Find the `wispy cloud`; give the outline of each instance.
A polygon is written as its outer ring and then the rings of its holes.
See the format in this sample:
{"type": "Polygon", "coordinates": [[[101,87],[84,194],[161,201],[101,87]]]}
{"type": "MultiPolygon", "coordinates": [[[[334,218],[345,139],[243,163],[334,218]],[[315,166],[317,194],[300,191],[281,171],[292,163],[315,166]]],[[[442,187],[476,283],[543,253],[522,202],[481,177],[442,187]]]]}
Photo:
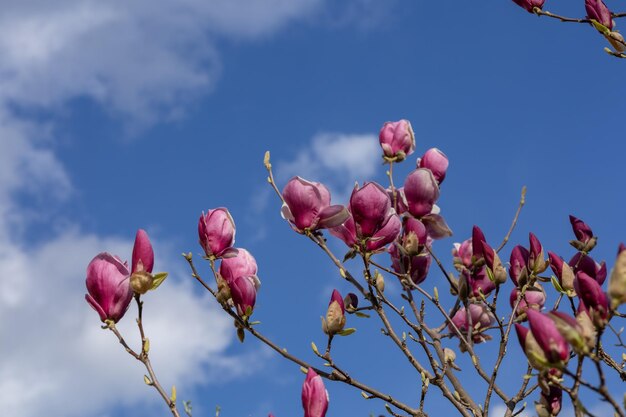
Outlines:
{"type": "Polygon", "coordinates": [[[276,171],[279,180],[284,184],[290,177],[298,175],[307,179],[324,183],[330,189],[335,201],[346,201],[356,181],[361,182],[371,180],[380,168],[381,160],[381,153],[377,137],[373,134],[322,133],[313,137],[310,144],[299,151],[297,155],[291,160],[277,163],[276,171]]]}

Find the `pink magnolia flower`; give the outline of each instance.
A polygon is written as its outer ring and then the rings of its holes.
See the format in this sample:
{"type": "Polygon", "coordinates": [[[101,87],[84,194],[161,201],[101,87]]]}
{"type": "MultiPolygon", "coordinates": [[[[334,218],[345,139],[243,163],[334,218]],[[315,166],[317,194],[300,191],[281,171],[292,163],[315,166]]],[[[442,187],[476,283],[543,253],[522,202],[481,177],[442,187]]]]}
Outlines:
{"type": "Polygon", "coordinates": [[[441,184],[445,178],[447,170],[449,165],[449,161],[446,155],[440,150],[436,148],[431,148],[419,159],[418,164],[418,168],[427,168],[432,172],[434,177],[439,184],[441,184]]]}
{"type": "Polygon", "coordinates": [[[358,247],[362,250],[373,252],[379,251],[397,238],[401,229],[401,222],[399,217],[391,206],[391,202],[385,190],[377,184],[370,182],[361,187],[355,186],[351,196],[348,211],[348,217],[342,225],[330,229],[330,233],[341,239],[350,247],[358,247]]]}
{"type": "Polygon", "coordinates": [[[220,276],[230,284],[240,277],[256,277],[258,268],[255,258],[245,249],[239,248],[238,247],[236,256],[224,259],[221,262],[219,270],[220,276]]]}
{"type": "Polygon", "coordinates": [[[533,9],[536,7],[540,9],[542,8],[545,1],[546,0],[512,0],[521,7],[528,11],[529,13],[533,13],[533,9]]]}
{"type": "Polygon", "coordinates": [[[204,250],[207,257],[211,257],[220,258],[234,255],[232,248],[235,241],[235,234],[236,230],[234,221],[230,213],[226,208],[221,207],[214,209],[208,210],[206,214],[202,213],[199,220],[198,227],[199,242],[204,250]]]}
{"type": "Polygon", "coordinates": [[[331,198],[330,193],[326,187],[320,183],[308,181],[299,177],[294,177],[287,184],[283,190],[282,194],[285,202],[281,210],[283,216],[298,233],[305,233],[306,230],[312,231],[325,228],[335,227],[340,225],[348,218],[348,213],[345,207],[340,205],[330,205],[331,198]]]}
{"type": "Polygon", "coordinates": [[[322,379],[312,368],[309,368],[307,375],[302,388],[302,403],[304,410],[304,417],[325,417],[329,403],[329,398],[322,379]]]}
{"type": "Polygon", "coordinates": [[[428,214],[432,211],[435,203],[439,197],[440,192],[438,184],[433,174],[429,169],[423,168],[418,168],[409,174],[406,179],[403,187],[409,213],[413,216],[419,218],[428,214]]]}
{"type": "Polygon", "coordinates": [[[385,157],[392,160],[401,161],[405,159],[408,155],[412,154],[415,148],[415,140],[413,131],[409,122],[405,119],[395,122],[386,122],[381,129],[379,136],[379,141],[385,157]]]}
{"type": "Polygon", "coordinates": [[[133,293],[129,280],[130,271],[125,263],[108,253],[100,253],[88,264],[86,283],[88,293],[85,297],[90,306],[98,313],[102,321],[110,320],[117,323],[124,315],[132,299],[133,293]]]}

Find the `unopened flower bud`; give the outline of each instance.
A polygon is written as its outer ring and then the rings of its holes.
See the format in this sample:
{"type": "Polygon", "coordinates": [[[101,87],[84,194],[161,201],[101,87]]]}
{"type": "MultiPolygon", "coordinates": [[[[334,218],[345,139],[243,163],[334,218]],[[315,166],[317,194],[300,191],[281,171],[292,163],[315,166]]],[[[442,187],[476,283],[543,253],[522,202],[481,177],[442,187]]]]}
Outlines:
{"type": "Polygon", "coordinates": [[[419,218],[431,212],[435,203],[439,197],[440,192],[439,187],[431,171],[424,168],[420,168],[415,170],[407,176],[404,185],[404,192],[407,202],[408,212],[415,217],[419,218]]]}
{"type": "Polygon", "coordinates": [[[403,161],[408,155],[412,154],[415,148],[415,137],[411,126],[408,121],[404,119],[396,122],[386,122],[381,129],[379,136],[379,141],[385,157],[387,160],[394,161],[403,161]]]}
{"type": "Polygon", "coordinates": [[[566,364],[569,359],[569,346],[566,340],[558,330],[554,322],[550,317],[532,309],[528,309],[526,312],[531,331],[533,336],[543,351],[548,362],[554,367],[561,368],[566,364]]]}
{"type": "Polygon", "coordinates": [[[356,294],[352,293],[348,293],[344,298],[344,306],[346,310],[354,310],[359,307],[358,306],[358,298],[356,294]]]}
{"type": "Polygon", "coordinates": [[[558,331],[567,341],[578,354],[587,354],[590,350],[586,340],[583,335],[583,328],[576,319],[562,312],[557,311],[553,311],[548,314],[555,324],[558,331]]]}
{"type": "Polygon", "coordinates": [[[524,285],[528,280],[528,274],[529,274],[527,266],[529,257],[529,253],[527,249],[520,245],[516,245],[513,249],[510,255],[510,265],[509,274],[512,280],[516,286],[520,287],[524,285]]]}
{"type": "Polygon", "coordinates": [[[202,212],[198,224],[198,228],[199,242],[204,250],[207,257],[220,258],[232,255],[232,247],[235,241],[235,236],[236,230],[234,221],[230,213],[226,208],[221,207],[214,209],[208,210],[206,214],[202,212]]]}
{"type": "Polygon", "coordinates": [[[449,161],[447,157],[443,152],[436,148],[430,148],[419,160],[418,168],[426,168],[432,171],[434,177],[439,184],[441,184],[445,178],[447,169],[449,165],[449,161]]]}
{"type": "Polygon", "coordinates": [[[528,11],[530,13],[534,13],[534,9],[535,7],[541,9],[542,9],[545,0],[513,0],[516,4],[528,11]]]}
{"type": "Polygon", "coordinates": [[[136,234],[135,242],[133,247],[132,258],[132,267],[131,272],[141,271],[152,272],[154,263],[154,255],[151,243],[147,234],[144,229],[139,229],[136,234]]]}
{"type": "MultiPolygon", "coordinates": [[[[527,288],[523,296],[520,300],[516,312],[516,317],[522,321],[526,319],[526,313],[529,308],[531,308],[537,311],[541,311],[546,301],[546,294],[540,284],[536,283],[531,287],[527,288]]],[[[516,287],[512,291],[510,297],[510,302],[511,308],[514,308],[518,298],[520,290],[516,287]]]]}
{"type": "Polygon", "coordinates": [[[495,284],[498,285],[502,284],[506,281],[507,277],[507,273],[500,259],[498,254],[486,241],[482,241],[484,260],[485,258],[486,265],[489,269],[492,276],[495,284]]]}
{"type": "Polygon", "coordinates": [[[329,403],[329,397],[324,385],[322,378],[310,367],[302,388],[302,403],[304,410],[304,417],[325,417],[329,403]]]}
{"type": "Polygon", "coordinates": [[[541,273],[547,269],[548,265],[544,258],[544,254],[542,246],[540,242],[534,234],[530,232],[529,236],[530,246],[528,261],[528,266],[529,270],[537,274],[541,273]]]}
{"type": "Polygon", "coordinates": [[[607,7],[602,0],[585,0],[585,8],[589,19],[593,19],[604,26],[610,30],[612,30],[613,26],[613,21],[610,10],[607,7]]]}
{"type": "Polygon", "coordinates": [[[589,226],[581,220],[571,215],[569,217],[572,229],[576,237],[575,241],[570,242],[574,247],[580,251],[589,252],[594,248],[597,242],[597,238],[593,236],[593,232],[589,226]]]}
{"type": "Polygon", "coordinates": [[[550,261],[550,266],[554,273],[561,287],[566,293],[567,295],[571,297],[575,295],[574,286],[574,279],[575,275],[573,270],[568,263],[564,262],[564,260],[554,253],[549,251],[548,253],[550,261]]]}
{"type": "Polygon", "coordinates": [[[615,309],[622,304],[626,303],[626,250],[621,250],[619,253],[610,277],[608,287],[608,293],[611,303],[611,308],[615,309]]]}
{"type": "MultiPolygon", "coordinates": [[[[484,304],[478,304],[470,303],[467,311],[464,307],[460,308],[452,318],[452,322],[464,336],[467,333],[471,322],[472,336],[474,343],[480,343],[491,339],[491,337],[484,332],[494,323],[495,319],[484,304]]],[[[449,329],[454,335],[454,328],[449,324],[449,329]]]]}
{"type": "Polygon", "coordinates": [[[576,292],[579,296],[582,308],[587,311],[594,324],[597,328],[602,328],[608,323],[609,309],[608,297],[602,290],[600,284],[583,272],[578,272],[574,283],[576,292]]]}
{"type": "Polygon", "coordinates": [[[535,403],[535,408],[539,417],[555,417],[559,414],[561,410],[562,398],[562,390],[554,385],[550,385],[546,390],[543,389],[541,390],[540,401],[535,403]]]}
{"type": "Polygon", "coordinates": [[[374,278],[375,279],[375,283],[377,290],[381,293],[383,293],[385,288],[385,281],[383,275],[376,271],[374,278]]]}
{"type": "Polygon", "coordinates": [[[240,276],[228,283],[230,290],[232,299],[239,315],[249,317],[253,312],[256,300],[257,286],[258,279],[254,279],[257,277],[247,276],[240,276]]]}
{"type": "Polygon", "coordinates": [[[624,53],[626,50],[626,44],[623,35],[619,32],[615,31],[611,31],[608,35],[604,35],[608,41],[615,50],[616,52],[620,53],[624,53]]]}
{"type": "Polygon", "coordinates": [[[346,321],[345,314],[345,308],[343,299],[337,290],[333,290],[327,311],[326,318],[322,318],[322,329],[327,335],[331,336],[343,330],[346,321]]]}

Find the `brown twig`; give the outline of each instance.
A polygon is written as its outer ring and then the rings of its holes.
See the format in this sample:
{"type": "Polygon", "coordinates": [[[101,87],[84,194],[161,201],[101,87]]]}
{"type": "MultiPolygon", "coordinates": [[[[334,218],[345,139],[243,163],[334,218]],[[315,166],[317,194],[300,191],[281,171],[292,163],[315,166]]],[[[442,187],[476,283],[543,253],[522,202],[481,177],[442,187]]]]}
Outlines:
{"type": "Polygon", "coordinates": [[[501,251],[507,243],[511,235],[515,228],[519,218],[522,209],[525,203],[526,190],[527,190],[526,186],[522,186],[521,195],[517,210],[514,217],[511,225],[509,229],[502,242],[496,250],[497,254],[501,251]]]}

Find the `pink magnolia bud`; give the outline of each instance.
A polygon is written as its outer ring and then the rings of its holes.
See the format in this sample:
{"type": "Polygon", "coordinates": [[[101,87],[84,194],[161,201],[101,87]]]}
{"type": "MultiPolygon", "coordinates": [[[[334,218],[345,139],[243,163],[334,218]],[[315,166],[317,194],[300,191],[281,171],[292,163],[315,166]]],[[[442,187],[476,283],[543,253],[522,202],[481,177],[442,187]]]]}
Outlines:
{"type": "Polygon", "coordinates": [[[554,273],[562,289],[570,296],[575,295],[574,286],[574,272],[570,266],[566,263],[559,256],[552,252],[548,251],[550,262],[550,266],[554,273]]]}
{"type": "Polygon", "coordinates": [[[607,295],[603,292],[599,283],[584,272],[577,272],[574,283],[575,289],[580,299],[580,305],[579,307],[588,312],[589,316],[598,328],[603,328],[608,321],[609,309],[609,305],[607,295]]]}
{"type": "Polygon", "coordinates": [[[486,242],[486,239],[482,231],[478,226],[474,225],[472,231],[472,251],[474,256],[478,259],[484,257],[483,247],[482,242],[486,242]]]}
{"type": "Polygon", "coordinates": [[[455,243],[452,252],[453,258],[453,262],[457,270],[460,271],[465,268],[472,268],[472,258],[473,254],[472,247],[472,239],[468,239],[461,243],[455,243]]]}
{"type": "Polygon", "coordinates": [[[219,258],[233,255],[232,247],[235,241],[235,224],[231,215],[227,209],[221,207],[214,209],[208,210],[206,214],[202,213],[199,220],[198,226],[199,242],[204,250],[207,257],[212,257],[219,258]]]}
{"type": "Polygon", "coordinates": [[[309,368],[302,389],[302,403],[304,410],[304,417],[325,417],[329,403],[329,397],[324,385],[322,378],[311,368],[309,368]]]}
{"type": "Polygon", "coordinates": [[[475,269],[471,272],[468,270],[461,271],[468,285],[469,293],[469,297],[479,300],[484,296],[487,297],[496,287],[495,282],[490,279],[486,267],[484,266],[475,269]]]}
{"type": "Polygon", "coordinates": [[[535,339],[531,331],[517,323],[515,323],[515,327],[519,342],[532,367],[538,370],[543,371],[551,368],[552,366],[547,359],[544,352],[535,339]]]}
{"type": "Polygon", "coordinates": [[[386,122],[383,126],[380,132],[379,137],[380,144],[383,150],[384,157],[390,160],[401,161],[405,159],[408,155],[412,154],[415,148],[415,140],[413,131],[409,122],[405,119],[395,122],[386,122]]]}
{"type": "Polygon", "coordinates": [[[86,283],[88,293],[85,297],[90,306],[98,313],[102,321],[110,320],[117,323],[124,315],[131,301],[133,295],[133,291],[130,286],[129,277],[130,273],[126,265],[117,258],[107,253],[100,253],[88,264],[86,283]]]}
{"type": "Polygon", "coordinates": [[[283,190],[282,194],[285,202],[281,210],[283,216],[298,233],[305,233],[306,230],[312,231],[325,228],[335,227],[340,225],[348,218],[348,213],[345,207],[340,205],[330,206],[331,197],[329,191],[323,184],[315,182],[308,181],[299,177],[294,177],[287,184],[283,190]]]}
{"type": "Polygon", "coordinates": [[[332,293],[326,315],[326,319],[322,318],[322,328],[325,333],[331,336],[343,330],[346,321],[345,314],[345,306],[344,301],[339,292],[335,289],[332,293]]]}
{"type": "Polygon", "coordinates": [[[439,184],[441,184],[445,178],[449,163],[447,156],[443,152],[436,148],[431,148],[419,159],[418,168],[426,168],[432,171],[434,177],[439,184]]]}
{"type": "MultiPolygon", "coordinates": [[[[526,311],[530,308],[540,312],[546,302],[546,295],[544,290],[539,284],[535,283],[534,287],[529,287],[525,292],[522,298],[520,299],[516,313],[516,317],[521,320],[526,320],[526,311]]],[[[510,302],[511,308],[514,308],[516,302],[520,291],[517,287],[514,287],[510,296],[510,302]]]]}
{"type": "Polygon", "coordinates": [[[536,236],[532,233],[529,234],[530,248],[528,260],[528,269],[536,274],[539,274],[547,269],[548,265],[544,258],[544,254],[542,246],[540,242],[536,236]]]}
{"type": "Polygon", "coordinates": [[[423,251],[419,254],[414,256],[402,254],[396,243],[388,247],[392,262],[392,267],[397,274],[407,274],[410,278],[413,284],[417,285],[423,282],[427,277],[431,261],[431,257],[429,253],[423,251]]]}
{"type": "Polygon", "coordinates": [[[404,228],[401,239],[402,245],[408,255],[416,255],[420,253],[424,245],[426,244],[428,235],[427,236],[426,226],[419,220],[412,217],[405,217],[404,222],[404,228]]]}
{"type": "Polygon", "coordinates": [[[583,242],[581,243],[586,243],[594,237],[591,228],[585,223],[581,220],[571,215],[570,214],[569,219],[574,233],[578,241],[583,242]]]}
{"type": "Polygon", "coordinates": [[[621,244],[616,261],[609,280],[608,289],[608,294],[611,301],[611,307],[615,309],[626,302],[626,250],[622,249],[623,244],[621,244]]]}
{"type": "Polygon", "coordinates": [[[154,263],[154,255],[151,243],[147,234],[144,229],[139,229],[137,232],[132,254],[132,268],[131,272],[142,271],[150,273],[152,272],[154,263]]]}
{"type": "Polygon", "coordinates": [[[598,264],[591,256],[583,254],[579,252],[572,257],[568,264],[573,268],[574,273],[583,272],[595,280],[601,285],[603,284],[607,276],[607,268],[605,262],[598,264]]]}
{"type": "Polygon", "coordinates": [[[420,168],[415,170],[407,176],[404,185],[404,192],[407,202],[407,206],[409,213],[415,217],[419,218],[428,214],[432,211],[435,203],[439,197],[440,192],[439,187],[431,171],[424,168],[420,168]]]}
{"type": "Polygon", "coordinates": [[[239,277],[246,276],[256,276],[258,268],[255,258],[245,249],[239,248],[237,252],[236,256],[228,258],[222,260],[220,265],[219,272],[222,278],[228,282],[229,284],[239,277]]]}
{"type": "MultiPolygon", "coordinates": [[[[471,303],[468,308],[469,310],[469,318],[465,307],[461,307],[452,318],[452,321],[463,335],[467,334],[471,322],[473,339],[474,343],[480,343],[491,339],[491,337],[483,333],[494,323],[495,319],[489,311],[487,307],[482,304],[477,304],[471,303]]],[[[453,327],[449,324],[449,330],[454,333],[453,327]]]]}
{"type": "Polygon", "coordinates": [[[527,249],[520,245],[516,245],[513,249],[510,255],[510,265],[509,274],[512,280],[516,286],[523,286],[526,282],[528,278],[529,272],[527,266],[528,265],[529,253],[527,249]]]}
{"type": "Polygon", "coordinates": [[[589,354],[590,348],[584,335],[584,330],[581,324],[574,318],[562,312],[556,311],[551,311],[548,315],[554,322],[557,328],[557,329],[577,353],[582,354],[589,354]]]}
{"type": "Polygon", "coordinates": [[[613,20],[611,16],[611,12],[602,0],[585,0],[585,7],[587,14],[587,18],[595,20],[606,27],[610,30],[614,29],[613,28],[613,20]]]}
{"type": "Polygon", "coordinates": [[[486,242],[482,240],[483,253],[486,265],[488,269],[488,274],[490,274],[495,284],[502,284],[506,282],[507,274],[506,269],[505,269],[497,252],[486,242]]]}
{"type": "Polygon", "coordinates": [[[244,315],[249,317],[252,313],[255,305],[258,281],[255,276],[239,276],[228,283],[232,299],[239,315],[244,316],[244,315]]]}
{"type": "Polygon", "coordinates": [[[543,351],[548,362],[557,368],[561,368],[569,359],[569,346],[566,340],[558,330],[555,323],[550,317],[539,312],[533,309],[528,309],[526,312],[531,331],[533,336],[543,351]]]}
{"type": "Polygon", "coordinates": [[[534,13],[533,10],[536,7],[540,9],[542,8],[545,1],[546,0],[513,0],[515,3],[526,10],[530,13],[534,13]]]}
{"type": "Polygon", "coordinates": [[[541,389],[540,401],[535,403],[535,408],[538,414],[538,417],[555,417],[559,414],[561,410],[562,400],[562,390],[554,385],[550,385],[547,389],[541,389]]]}
{"type": "Polygon", "coordinates": [[[356,233],[358,238],[370,240],[374,242],[377,249],[382,247],[395,240],[400,232],[401,226],[399,219],[391,205],[391,202],[385,190],[379,185],[373,182],[368,182],[362,187],[355,186],[350,199],[350,211],[354,220],[356,233]]]}

